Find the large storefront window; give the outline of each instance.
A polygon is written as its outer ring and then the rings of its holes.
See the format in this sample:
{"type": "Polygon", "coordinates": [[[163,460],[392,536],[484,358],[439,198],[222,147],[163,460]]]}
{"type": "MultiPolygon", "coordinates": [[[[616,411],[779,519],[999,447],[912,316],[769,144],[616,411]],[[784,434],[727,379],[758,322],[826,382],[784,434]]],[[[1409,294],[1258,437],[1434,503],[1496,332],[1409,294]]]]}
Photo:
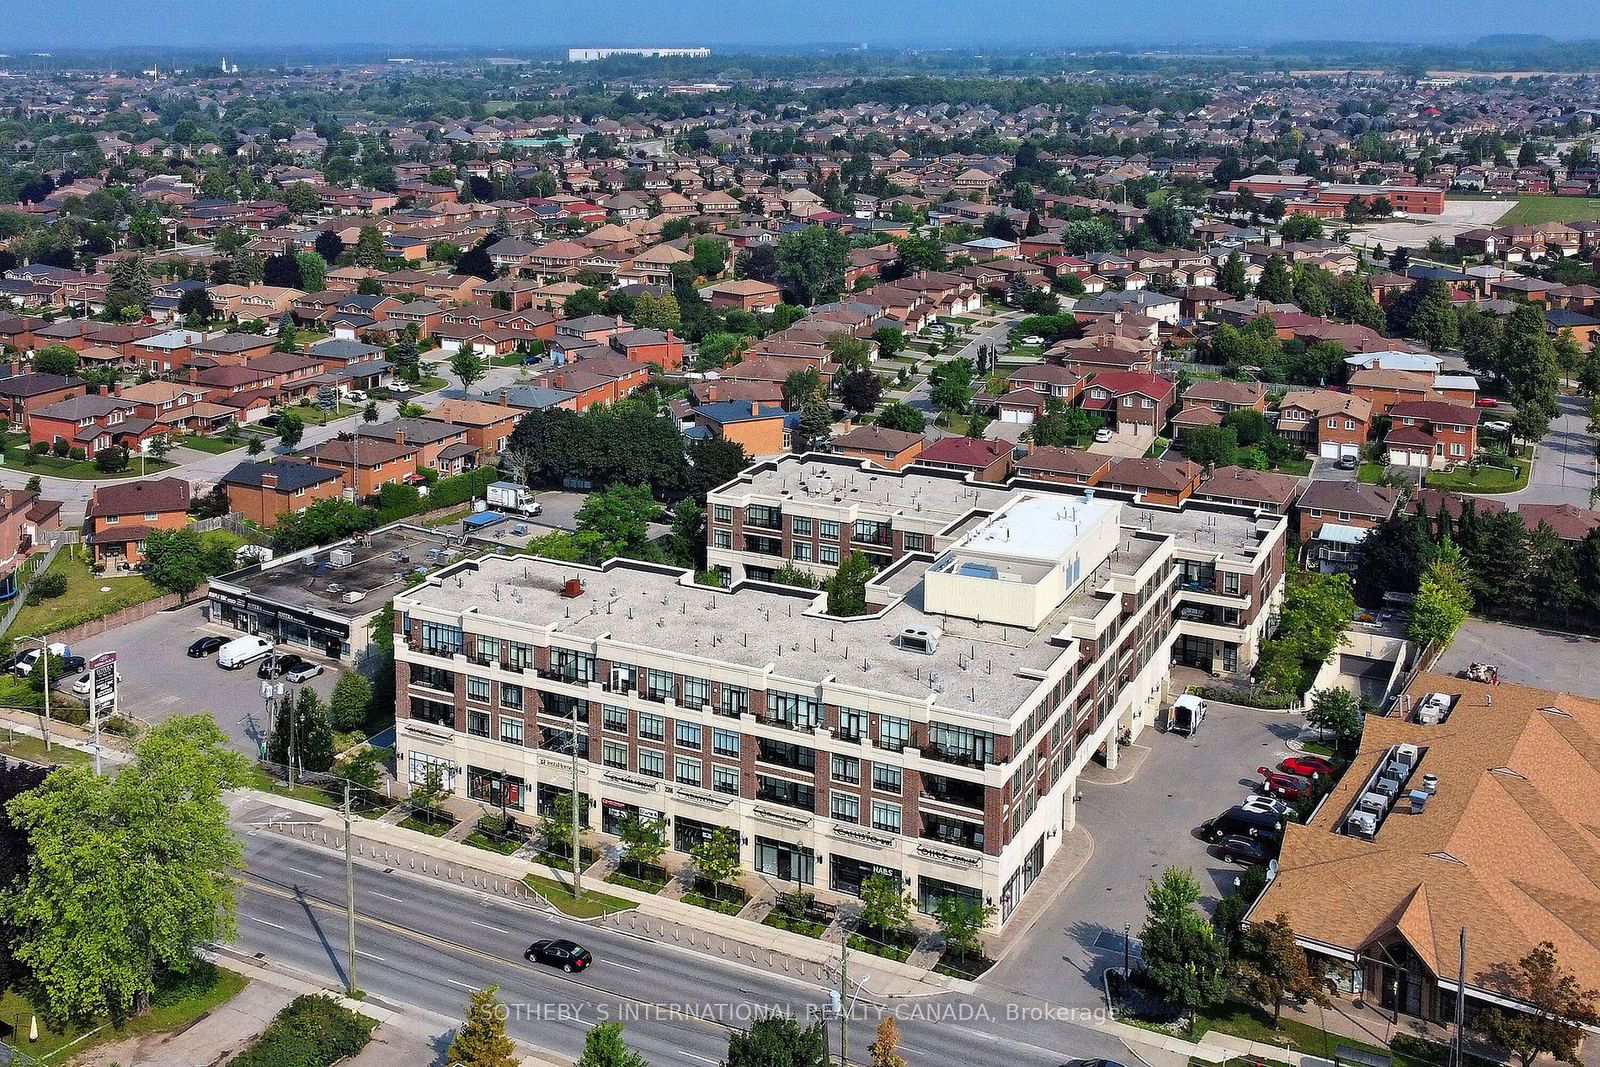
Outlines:
{"type": "Polygon", "coordinates": [[[809,885],[814,883],[815,855],[809,848],[757,836],[755,840],[755,867],[757,871],[782,881],[809,885]]]}
{"type": "Polygon", "coordinates": [[[468,766],[468,793],[469,797],[497,808],[521,811],[524,805],[525,782],[519,777],[468,766]]]}
{"type": "Polygon", "coordinates": [[[631,817],[646,823],[664,820],[665,814],[658,810],[645,808],[612,800],[604,799],[601,805],[601,832],[615,836],[620,836],[624,826],[631,817]]]}
{"type": "Polygon", "coordinates": [[[860,896],[864,882],[873,875],[880,874],[893,878],[898,883],[901,879],[901,872],[897,869],[868,862],[835,853],[831,858],[830,882],[829,887],[834,891],[860,896]]]}
{"type": "Polygon", "coordinates": [[[436,768],[441,786],[448,791],[454,791],[455,785],[456,767],[449,759],[424,753],[413,752],[409,755],[408,768],[408,783],[414,786],[427,785],[429,778],[429,768],[436,768]]]}
{"type": "Polygon", "coordinates": [[[714,825],[680,815],[674,819],[674,850],[681,853],[689,853],[710,839],[718,828],[714,825]]]}
{"type": "Polygon", "coordinates": [[[976,905],[983,905],[982,892],[978,889],[923,875],[919,877],[916,896],[918,910],[929,915],[935,913],[939,903],[945,896],[955,896],[963,898],[976,905]]]}

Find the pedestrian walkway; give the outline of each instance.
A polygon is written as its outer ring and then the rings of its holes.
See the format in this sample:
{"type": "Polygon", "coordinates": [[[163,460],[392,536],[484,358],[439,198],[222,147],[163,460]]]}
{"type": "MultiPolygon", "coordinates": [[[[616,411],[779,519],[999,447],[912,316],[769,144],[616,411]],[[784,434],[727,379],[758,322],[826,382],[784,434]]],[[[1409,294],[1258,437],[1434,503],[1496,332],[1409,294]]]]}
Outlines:
{"type": "MultiPolygon", "coordinates": [[[[276,986],[252,981],[233,999],[209,1012],[182,1030],[143,1034],[98,1046],[84,1053],[75,1062],[82,1067],[111,1067],[122,1064],[137,1064],[141,1067],[190,1067],[195,1064],[211,1064],[225,1061],[253,1042],[269,1022],[297,994],[276,986]]],[[[228,960],[222,964],[236,970],[228,960]]]]}

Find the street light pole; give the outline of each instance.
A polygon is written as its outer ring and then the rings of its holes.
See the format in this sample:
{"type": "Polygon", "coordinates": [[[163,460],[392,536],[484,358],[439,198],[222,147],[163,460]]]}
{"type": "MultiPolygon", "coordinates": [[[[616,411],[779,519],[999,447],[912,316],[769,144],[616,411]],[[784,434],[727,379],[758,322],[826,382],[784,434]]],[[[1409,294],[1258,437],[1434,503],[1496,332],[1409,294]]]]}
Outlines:
{"type": "Polygon", "coordinates": [[[41,644],[41,665],[43,672],[43,735],[46,752],[50,752],[52,743],[50,733],[51,711],[51,691],[49,671],[49,645],[47,639],[42,639],[41,644]]]}
{"type": "Polygon", "coordinates": [[[351,827],[351,782],[346,778],[344,785],[343,809],[346,895],[346,928],[348,957],[347,970],[347,993],[352,997],[357,996],[356,959],[356,923],[352,834],[351,827]]]}
{"type": "Polygon", "coordinates": [[[571,723],[572,821],[571,830],[572,840],[573,895],[575,900],[581,898],[582,888],[580,818],[579,804],[581,795],[579,789],[577,700],[570,701],[571,723]]]}

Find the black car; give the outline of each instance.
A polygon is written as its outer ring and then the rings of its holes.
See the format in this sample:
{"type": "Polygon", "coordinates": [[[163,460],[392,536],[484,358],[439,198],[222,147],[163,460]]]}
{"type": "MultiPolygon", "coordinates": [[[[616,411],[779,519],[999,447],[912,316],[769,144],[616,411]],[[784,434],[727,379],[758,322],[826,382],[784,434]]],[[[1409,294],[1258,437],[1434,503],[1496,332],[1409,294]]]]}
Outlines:
{"type": "Polygon", "coordinates": [[[1070,1062],[1063,1067],[1124,1067],[1117,1061],[1113,1061],[1105,1059],[1077,1059],[1070,1062]]]}
{"type": "Polygon", "coordinates": [[[1276,841],[1282,837],[1283,820],[1271,812],[1255,810],[1242,806],[1235,806],[1202,824],[1200,828],[1201,836],[1212,842],[1219,842],[1229,836],[1246,836],[1276,841]]]}
{"type": "Polygon", "coordinates": [[[258,668],[258,678],[269,679],[278,677],[306,662],[300,655],[292,653],[285,653],[266,656],[261,662],[258,668]]]}
{"type": "Polygon", "coordinates": [[[592,954],[586,949],[572,941],[564,939],[546,939],[533,942],[523,954],[526,960],[561,968],[564,972],[572,973],[586,969],[593,961],[592,954]]]}
{"type": "Polygon", "coordinates": [[[1224,862],[1255,866],[1265,865],[1274,858],[1275,849],[1271,843],[1255,838],[1239,835],[1229,835],[1216,844],[1217,854],[1224,862]]]}
{"type": "Polygon", "coordinates": [[[210,635],[199,638],[188,647],[187,654],[190,658],[204,658],[214,653],[227,643],[228,638],[217,635],[210,635]]]}
{"type": "Polygon", "coordinates": [[[63,658],[64,673],[78,673],[84,671],[86,667],[86,658],[80,655],[68,655],[63,658]]]}

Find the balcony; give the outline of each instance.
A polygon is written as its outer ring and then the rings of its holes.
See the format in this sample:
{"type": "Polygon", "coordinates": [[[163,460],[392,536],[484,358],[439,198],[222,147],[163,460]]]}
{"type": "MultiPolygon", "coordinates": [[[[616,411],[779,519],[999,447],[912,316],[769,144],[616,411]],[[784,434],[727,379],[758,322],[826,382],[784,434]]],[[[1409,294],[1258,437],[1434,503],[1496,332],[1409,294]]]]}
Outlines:
{"type": "Polygon", "coordinates": [[[924,814],[922,832],[918,835],[921,839],[942,844],[979,852],[983,851],[985,838],[982,826],[943,818],[936,815],[924,814]]]}
{"type": "Polygon", "coordinates": [[[781,538],[748,535],[744,536],[744,551],[748,553],[782,557],[783,553],[783,544],[781,538]]]}
{"type": "Polygon", "coordinates": [[[777,531],[782,529],[782,513],[777,509],[767,509],[756,507],[747,509],[743,524],[746,529],[764,529],[777,531]]]}
{"type": "Polygon", "coordinates": [[[936,802],[983,811],[984,806],[985,788],[980,784],[938,775],[923,773],[921,777],[923,796],[936,802]]]}
{"type": "Polygon", "coordinates": [[[927,743],[920,750],[920,756],[925,759],[962,767],[981,769],[986,765],[985,759],[976,753],[943,748],[933,743],[927,743]]]}
{"type": "Polygon", "coordinates": [[[762,738],[759,742],[757,757],[758,761],[791,770],[809,774],[814,773],[816,756],[814,750],[784,742],[777,742],[762,738]]]}

